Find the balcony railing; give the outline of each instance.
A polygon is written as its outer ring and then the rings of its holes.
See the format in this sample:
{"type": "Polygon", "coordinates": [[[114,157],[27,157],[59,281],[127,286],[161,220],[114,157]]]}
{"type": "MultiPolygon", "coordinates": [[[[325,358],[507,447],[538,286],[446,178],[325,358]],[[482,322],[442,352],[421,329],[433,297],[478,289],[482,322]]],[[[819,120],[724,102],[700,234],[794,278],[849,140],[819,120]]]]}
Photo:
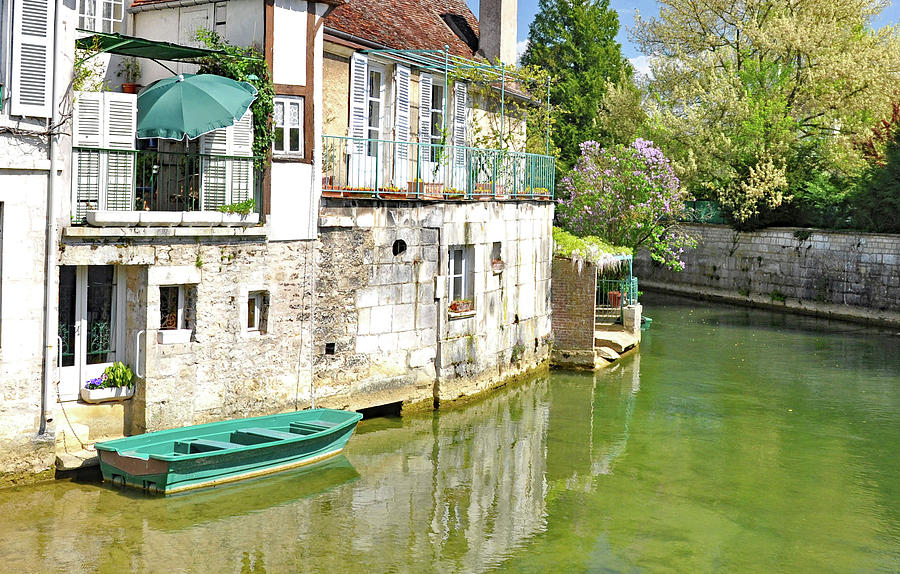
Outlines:
{"type": "Polygon", "coordinates": [[[74,147],[73,152],[73,186],[75,201],[73,216],[76,222],[83,222],[87,211],[211,211],[223,206],[254,199],[256,207],[260,204],[261,178],[255,173],[254,158],[193,153],[165,152],[154,150],[122,150],[74,147]]]}
{"type": "Polygon", "coordinates": [[[390,199],[447,199],[464,200],[519,199],[552,200],[555,183],[555,161],[553,157],[537,154],[446,145],[371,139],[361,139],[339,136],[323,136],[323,192],[328,195],[390,199]]]}

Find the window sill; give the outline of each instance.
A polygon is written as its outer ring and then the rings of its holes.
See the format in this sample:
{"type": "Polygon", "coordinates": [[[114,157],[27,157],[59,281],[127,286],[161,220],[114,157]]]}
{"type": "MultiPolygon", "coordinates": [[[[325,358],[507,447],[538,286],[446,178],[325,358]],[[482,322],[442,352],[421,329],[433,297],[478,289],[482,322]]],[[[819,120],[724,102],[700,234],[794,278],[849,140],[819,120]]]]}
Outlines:
{"type": "Polygon", "coordinates": [[[160,329],[157,333],[157,343],[163,345],[190,343],[193,330],[189,329],[160,329]]]}
{"type": "Polygon", "coordinates": [[[450,320],[461,319],[473,317],[476,315],[476,310],[472,309],[474,310],[459,312],[448,311],[448,316],[450,320]]]}
{"type": "Polygon", "coordinates": [[[134,226],[149,227],[230,227],[234,226],[243,227],[258,225],[259,221],[259,213],[251,213],[244,215],[236,213],[225,213],[217,211],[189,211],[185,212],[167,211],[105,211],[95,210],[86,212],[86,222],[92,227],[130,227],[134,226]]]}

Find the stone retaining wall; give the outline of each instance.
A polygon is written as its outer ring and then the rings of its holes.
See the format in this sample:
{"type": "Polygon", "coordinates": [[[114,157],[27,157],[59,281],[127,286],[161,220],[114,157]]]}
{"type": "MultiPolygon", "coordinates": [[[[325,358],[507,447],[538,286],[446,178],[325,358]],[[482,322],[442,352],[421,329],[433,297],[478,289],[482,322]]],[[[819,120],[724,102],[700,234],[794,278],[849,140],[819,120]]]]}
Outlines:
{"type": "Polygon", "coordinates": [[[763,300],[831,316],[840,316],[838,306],[845,307],[847,317],[860,317],[860,310],[876,318],[883,316],[900,320],[900,236],[826,231],[791,228],[776,228],[753,232],[737,232],[724,225],[686,225],[687,231],[699,240],[698,247],[685,253],[686,269],[682,272],[673,272],[653,263],[644,250],[635,258],[634,269],[643,286],[658,286],[674,290],[704,292],[750,302],[763,300]]]}
{"type": "Polygon", "coordinates": [[[316,388],[327,404],[367,406],[399,401],[407,405],[457,399],[479,393],[546,361],[549,350],[552,205],[538,202],[405,203],[330,199],[321,211],[316,297],[316,388]],[[472,252],[474,314],[466,316],[449,312],[449,248],[463,245],[472,252]],[[490,261],[498,249],[504,269],[495,272],[490,261]],[[402,241],[405,250],[398,254],[395,245],[402,241]]]}

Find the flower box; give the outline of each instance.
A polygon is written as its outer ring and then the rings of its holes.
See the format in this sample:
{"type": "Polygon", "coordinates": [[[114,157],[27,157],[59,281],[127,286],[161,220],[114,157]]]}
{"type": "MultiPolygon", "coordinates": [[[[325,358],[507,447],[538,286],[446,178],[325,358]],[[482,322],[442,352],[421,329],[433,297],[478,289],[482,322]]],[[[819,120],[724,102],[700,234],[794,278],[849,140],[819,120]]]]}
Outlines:
{"type": "Polygon", "coordinates": [[[113,401],[122,401],[132,398],[135,388],[133,385],[129,387],[109,387],[93,389],[81,388],[80,393],[82,400],[88,403],[99,403],[113,401]]]}
{"type": "Polygon", "coordinates": [[[505,263],[500,259],[493,259],[491,262],[491,266],[492,270],[495,275],[501,273],[505,267],[505,263]]]}
{"type": "Polygon", "coordinates": [[[444,188],[444,183],[427,183],[419,180],[409,181],[407,190],[409,194],[417,197],[421,199],[439,200],[444,198],[443,190],[444,188]]]}

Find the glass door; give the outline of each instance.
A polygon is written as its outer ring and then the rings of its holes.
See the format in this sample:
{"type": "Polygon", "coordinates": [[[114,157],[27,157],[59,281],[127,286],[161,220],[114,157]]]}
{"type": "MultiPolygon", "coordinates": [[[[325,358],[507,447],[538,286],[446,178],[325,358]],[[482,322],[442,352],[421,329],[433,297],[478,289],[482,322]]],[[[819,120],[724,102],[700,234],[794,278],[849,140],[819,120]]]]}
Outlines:
{"type": "Polygon", "coordinates": [[[61,266],[59,290],[59,341],[62,361],[60,367],[60,400],[77,400],[80,388],[90,379],[100,376],[105,368],[117,360],[116,346],[119,335],[119,294],[120,286],[117,280],[117,268],[113,266],[61,266]]]}

